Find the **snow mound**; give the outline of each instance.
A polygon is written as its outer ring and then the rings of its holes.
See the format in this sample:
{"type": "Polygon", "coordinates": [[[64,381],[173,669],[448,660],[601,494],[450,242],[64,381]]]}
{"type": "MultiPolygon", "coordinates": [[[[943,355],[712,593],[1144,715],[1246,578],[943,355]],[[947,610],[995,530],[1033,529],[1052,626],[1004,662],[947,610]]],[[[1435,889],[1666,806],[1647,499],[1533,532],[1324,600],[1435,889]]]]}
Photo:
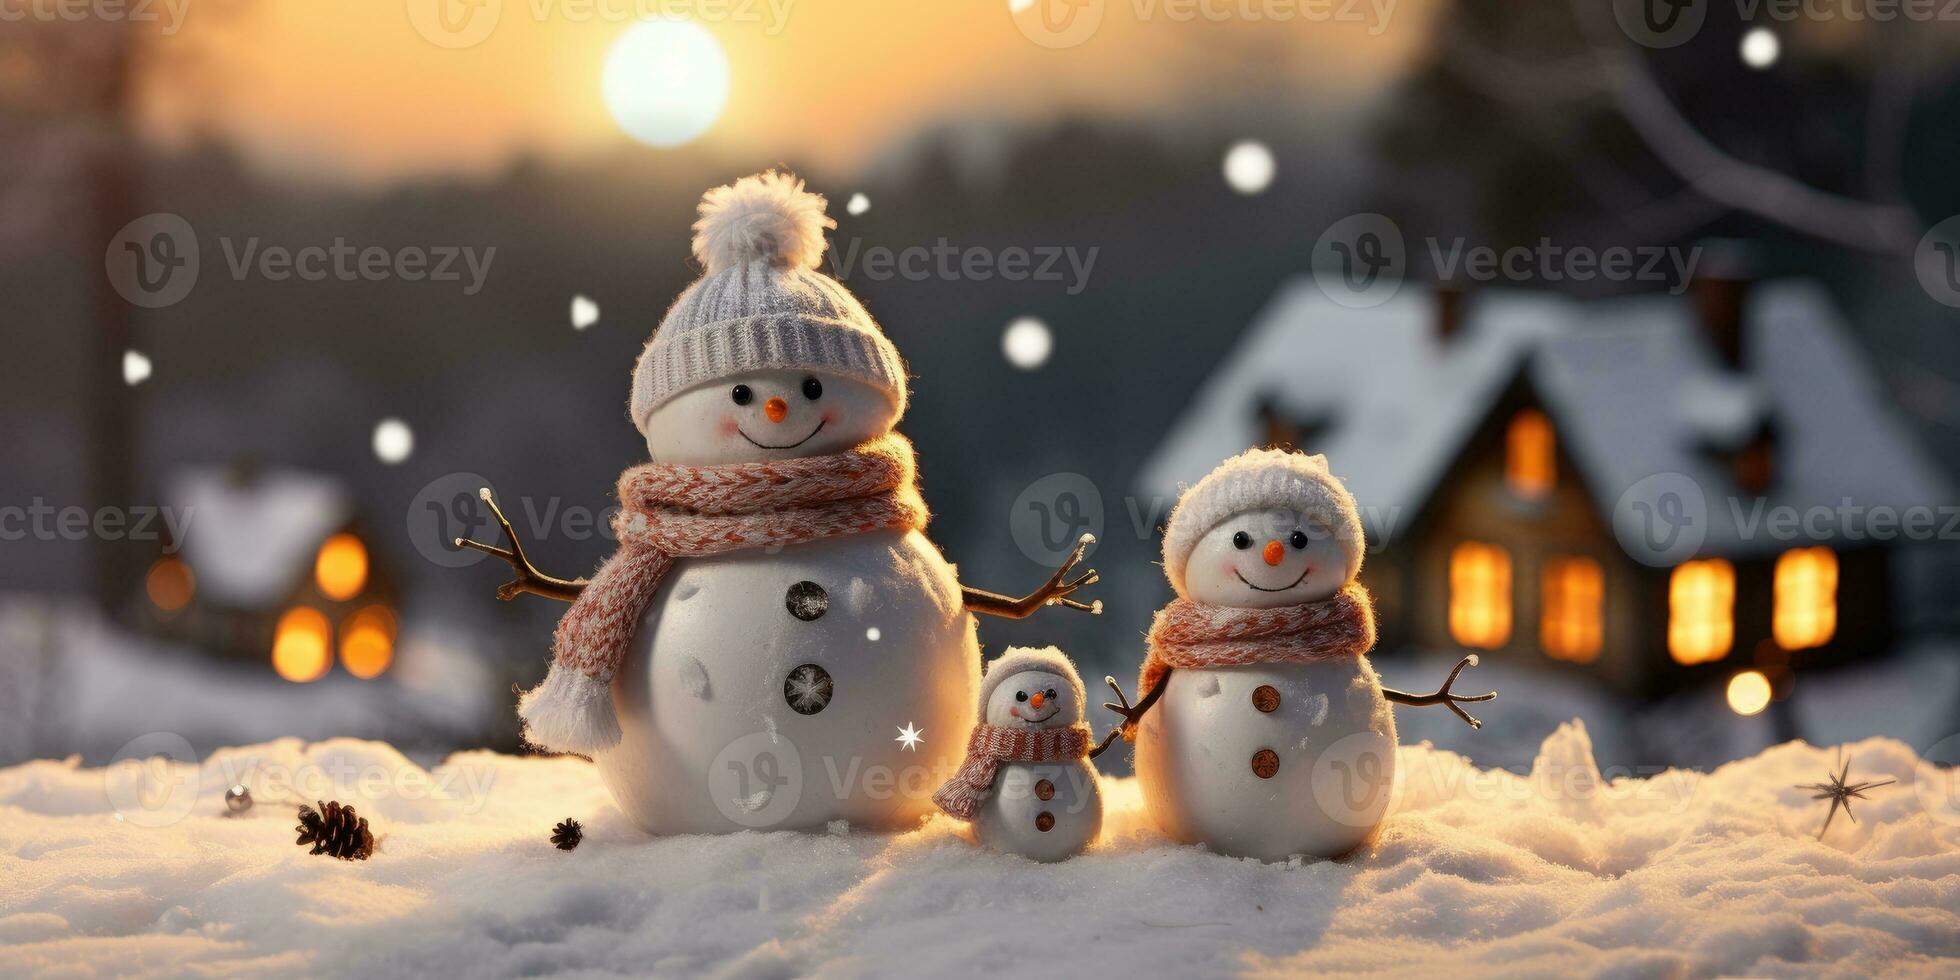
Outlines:
{"type": "Polygon", "coordinates": [[[1796,785],[1823,780],[1840,750],[1789,743],[1705,774],[1670,770],[1635,779],[1602,772],[1577,721],[1548,737],[1528,773],[1480,769],[1426,744],[1401,748],[1397,804],[1374,845],[1344,861],[1262,865],[1167,842],[1148,824],[1134,780],[1107,780],[1106,838],[1088,854],[1054,866],[979,851],[945,818],[899,835],[761,833],[662,839],[645,838],[613,806],[589,763],[465,752],[424,770],[382,742],[288,740],[220,752],[199,762],[83,768],[73,761],[39,761],[0,771],[0,975],[534,975],[1172,975],[1449,972],[1460,975],[1953,975],[1960,970],[1960,803],[1953,778],[1896,741],[1875,739],[1843,747],[1856,779],[1893,779],[1816,839],[1826,808],[1796,785]],[[369,817],[381,843],[370,861],[343,864],[294,847],[293,810],[281,797],[348,801],[369,817]],[[564,853],[547,843],[551,825],[567,816],[585,823],[584,843],[564,853]],[[244,816],[225,817],[224,787],[244,781],[260,802],[244,816]]]}

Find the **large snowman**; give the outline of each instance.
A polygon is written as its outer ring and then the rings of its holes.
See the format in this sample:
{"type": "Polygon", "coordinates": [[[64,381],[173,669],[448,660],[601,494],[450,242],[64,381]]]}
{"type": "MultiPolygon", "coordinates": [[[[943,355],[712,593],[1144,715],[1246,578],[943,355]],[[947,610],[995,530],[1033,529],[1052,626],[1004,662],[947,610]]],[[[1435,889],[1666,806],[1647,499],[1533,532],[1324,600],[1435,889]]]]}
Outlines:
{"type": "Polygon", "coordinates": [[[1455,702],[1487,700],[1495,695],[1458,697],[1448,690],[1420,696],[1384,689],[1366,656],[1376,637],[1371,602],[1356,580],[1363,556],[1363,534],[1353,500],[1320,456],[1255,449],[1227,461],[1185,493],[1171,516],[1164,542],[1164,568],[1178,597],[1155,617],[1136,706],[1110,704],[1134,726],[1137,772],[1147,810],[1166,835],[1228,854],[1268,860],[1341,856],[1371,838],[1391,799],[1397,739],[1390,704],[1446,704],[1475,726],[1455,702]]]}
{"type": "Polygon", "coordinates": [[[1086,849],[1098,838],[1104,813],[1097,774],[1090,760],[1110,743],[1094,747],[1084,719],[1085,692],[1073,663],[1057,649],[1011,648],[989,665],[980,690],[982,720],[969,737],[965,763],[935,794],[934,801],[952,816],[971,821],[976,840],[985,847],[1045,862],[1062,860],[1086,849]]]}
{"type": "Polygon", "coordinates": [[[824,200],[791,176],[771,172],[707,192],[692,247],[706,273],[674,302],[636,365],[629,410],[654,462],[628,470],[620,480],[619,550],[588,582],[558,580],[534,569],[499,511],[509,549],[460,542],[505,559],[519,574],[498,596],[525,592],[574,601],[558,628],[552,669],[519,703],[529,741],[546,749],[591,755],[620,809],[651,834],[822,828],[836,821],[877,829],[910,825],[931,810],[930,792],[959,759],[960,736],[971,728],[979,673],[974,611],[1019,618],[1048,603],[1095,609],[1066,597],[1095,574],[1066,578],[1083,548],[1038,592],[1018,600],[960,586],[954,569],[926,537],[909,443],[892,432],[908,401],[904,364],[865,309],[842,285],[817,271],[829,227],[824,200]]]}

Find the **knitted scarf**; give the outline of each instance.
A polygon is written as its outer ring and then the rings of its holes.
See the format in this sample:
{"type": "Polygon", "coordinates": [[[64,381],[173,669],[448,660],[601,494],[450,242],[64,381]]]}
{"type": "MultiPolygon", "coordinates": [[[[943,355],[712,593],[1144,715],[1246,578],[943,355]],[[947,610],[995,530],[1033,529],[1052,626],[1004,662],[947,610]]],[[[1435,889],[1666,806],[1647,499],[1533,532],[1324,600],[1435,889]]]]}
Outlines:
{"type": "Polygon", "coordinates": [[[1319,602],[1265,609],[1243,609],[1196,602],[1180,596],[1157,613],[1148,636],[1148,654],[1141,671],[1137,694],[1141,700],[1174,668],[1203,668],[1272,663],[1304,663],[1364,655],[1374,645],[1376,633],[1371,599],[1364,587],[1352,582],[1335,595],[1319,602]]]}
{"type": "Polygon", "coordinates": [[[1003,762],[1049,762],[1087,757],[1092,735],[1084,725],[1046,729],[1008,728],[981,723],[976,726],[970,738],[965,759],[956,773],[935,792],[933,800],[943,811],[962,819],[971,819],[993,782],[999,766],[1003,762]]]}
{"type": "Polygon", "coordinates": [[[621,509],[612,522],[619,547],[590,580],[556,627],[553,662],[544,682],[521,698],[519,709],[529,741],[549,750],[586,753],[616,745],[621,736],[613,711],[610,684],[656,590],[677,559],[791,544],[878,529],[922,529],[929,516],[917,489],[912,445],[901,435],[888,434],[851,450],[830,455],[710,466],[647,464],[624,471],[617,486],[621,509]]]}

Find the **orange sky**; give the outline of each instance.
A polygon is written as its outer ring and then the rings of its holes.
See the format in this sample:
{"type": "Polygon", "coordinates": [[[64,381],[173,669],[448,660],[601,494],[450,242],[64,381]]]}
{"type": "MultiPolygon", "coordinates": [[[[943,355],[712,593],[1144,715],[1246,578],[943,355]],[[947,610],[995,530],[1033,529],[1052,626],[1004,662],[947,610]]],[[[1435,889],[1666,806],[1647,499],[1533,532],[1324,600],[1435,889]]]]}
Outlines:
{"type": "Polygon", "coordinates": [[[1037,16],[1041,8],[1011,14],[1007,0],[249,0],[220,10],[188,3],[186,21],[164,44],[181,45],[198,67],[194,78],[159,86],[152,109],[153,129],[166,137],[192,124],[232,136],[254,157],[273,166],[358,180],[493,167],[520,151],[571,157],[616,144],[624,138],[598,97],[600,70],[607,47],[642,12],[693,13],[727,51],[733,78],[727,110],[699,142],[710,149],[847,166],[923,123],[965,112],[1008,118],[1043,118],[1074,109],[1145,113],[1187,102],[1193,71],[1243,70],[1255,60],[1305,100],[1372,88],[1403,65],[1426,33],[1431,0],[1075,0],[1101,6],[1101,25],[1079,45],[1051,50],[1029,40],[1015,20],[1037,16]],[[459,34],[435,26],[436,3],[449,3],[459,34]],[[473,40],[488,27],[480,42],[453,48],[431,42],[473,40]],[[468,2],[483,4],[467,20],[468,2]]]}

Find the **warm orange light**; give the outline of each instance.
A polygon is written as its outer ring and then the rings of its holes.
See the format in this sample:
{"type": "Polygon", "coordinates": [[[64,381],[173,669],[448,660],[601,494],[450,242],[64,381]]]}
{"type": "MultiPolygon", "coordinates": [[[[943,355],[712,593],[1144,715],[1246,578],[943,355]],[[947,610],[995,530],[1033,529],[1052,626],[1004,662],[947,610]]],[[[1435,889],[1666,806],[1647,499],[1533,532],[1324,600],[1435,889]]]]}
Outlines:
{"type": "Polygon", "coordinates": [[[396,631],[395,618],[386,607],[376,605],[362,608],[347,618],[341,626],[339,648],[341,665],[350,674],[361,679],[371,679],[385,672],[391,664],[396,631]]]}
{"type": "Polygon", "coordinates": [[[1511,592],[1512,586],[1511,561],[1507,551],[1495,545],[1468,541],[1457,545],[1451,553],[1449,623],[1452,636],[1460,645],[1489,649],[1501,647],[1509,640],[1512,624],[1511,592]]]}
{"type": "Polygon", "coordinates": [[[1777,560],[1774,570],[1773,636],[1777,644],[1785,650],[1798,650],[1824,645],[1834,636],[1837,617],[1836,591],[1838,582],[1838,562],[1834,553],[1826,546],[1787,550],[1777,560]]]}
{"type": "Polygon", "coordinates": [[[1734,626],[1735,573],[1732,565],[1724,559],[1714,558],[1683,563],[1674,569],[1670,579],[1668,641],[1670,653],[1678,663],[1697,664],[1720,660],[1728,654],[1733,644],[1734,626]]]}
{"type": "Polygon", "coordinates": [[[158,560],[150,569],[146,577],[146,592],[151,601],[161,611],[172,614],[187,606],[195,595],[195,577],[188,565],[178,558],[167,556],[158,560]]]}
{"type": "Polygon", "coordinates": [[[363,543],[352,533],[341,533],[329,538],[321,547],[316,558],[315,577],[317,586],[326,597],[335,601],[346,601],[358,595],[366,586],[369,568],[367,551],[363,543]]]}
{"type": "Polygon", "coordinates": [[[284,679],[299,683],[311,682],[323,676],[331,666],[330,626],[325,615],[318,610],[307,607],[296,607],[285,613],[277,624],[272,653],[272,661],[275,671],[284,679]]]}
{"type": "Polygon", "coordinates": [[[1595,661],[1603,645],[1603,609],[1604,597],[1603,570],[1598,562],[1586,557],[1566,556],[1549,559],[1542,574],[1542,609],[1540,639],[1545,653],[1551,657],[1583,663],[1595,661]]]}
{"type": "Polygon", "coordinates": [[[1727,700],[1731,709],[1741,716],[1753,716],[1763,711],[1771,701],[1772,687],[1766,675],[1757,670],[1747,670],[1734,675],[1727,688],[1727,700]]]}
{"type": "Polygon", "coordinates": [[[1512,418],[1507,428],[1505,474],[1507,484],[1513,494],[1526,499],[1541,499],[1550,493],[1556,483],[1555,434],[1551,422],[1544,412],[1536,409],[1523,409],[1512,418]]]}

